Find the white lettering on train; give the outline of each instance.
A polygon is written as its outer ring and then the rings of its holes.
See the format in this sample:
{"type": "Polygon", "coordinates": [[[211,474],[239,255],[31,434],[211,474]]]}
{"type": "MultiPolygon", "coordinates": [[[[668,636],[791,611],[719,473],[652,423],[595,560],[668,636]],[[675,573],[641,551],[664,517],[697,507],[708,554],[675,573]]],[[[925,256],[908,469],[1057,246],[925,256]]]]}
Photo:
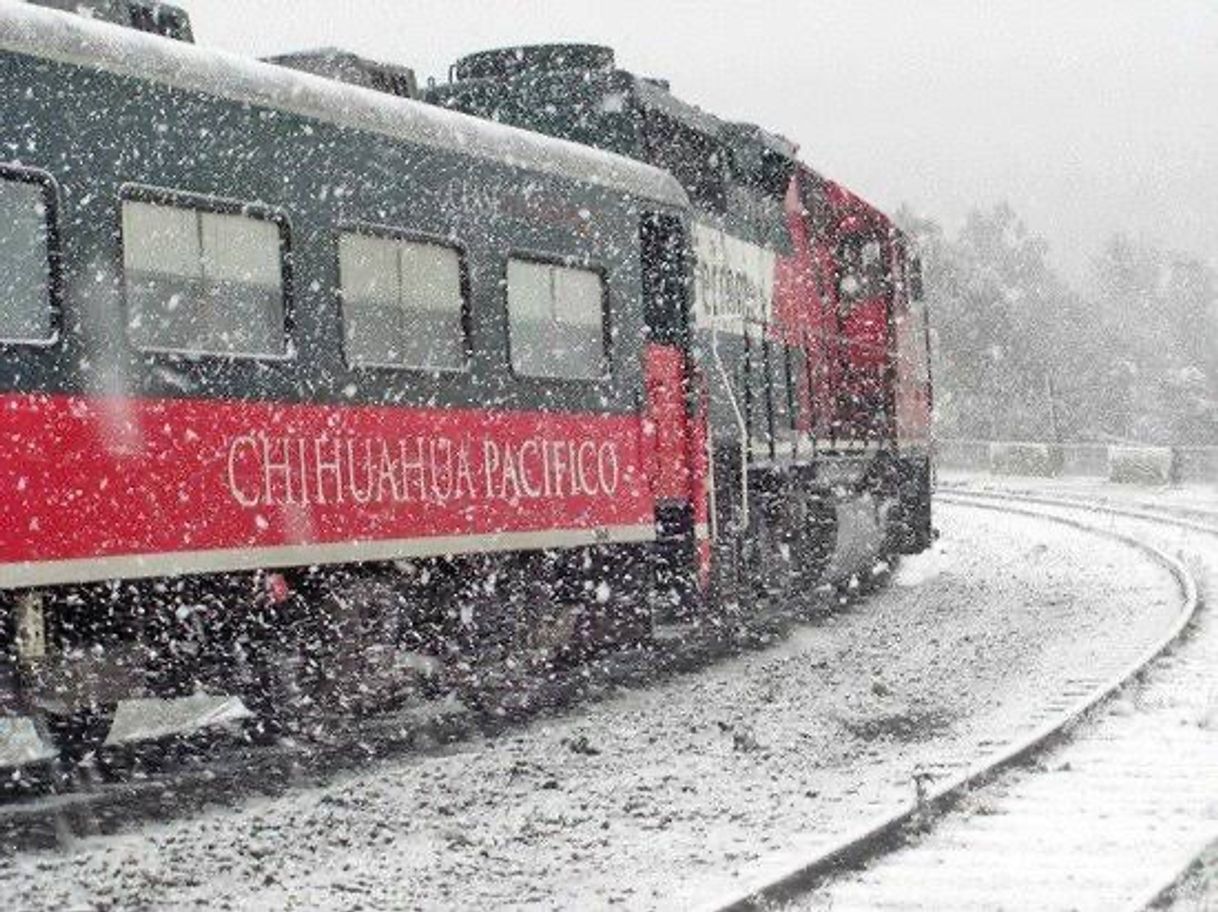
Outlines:
{"type": "Polygon", "coordinates": [[[233,437],[228,443],[226,481],[231,498],[242,507],[355,505],[419,503],[439,505],[483,500],[512,502],[566,497],[611,497],[617,494],[622,477],[617,442],[533,437],[516,442],[485,438],[478,441],[440,436],[419,436],[397,439],[328,435],[308,437],[252,433],[233,437]]]}
{"type": "Polygon", "coordinates": [[[694,221],[691,233],[696,262],[694,276],[694,321],[704,328],[714,327],[723,332],[744,334],[746,323],[766,324],[772,315],[776,256],[774,251],[730,235],[718,228],[700,221],[694,221]]]}

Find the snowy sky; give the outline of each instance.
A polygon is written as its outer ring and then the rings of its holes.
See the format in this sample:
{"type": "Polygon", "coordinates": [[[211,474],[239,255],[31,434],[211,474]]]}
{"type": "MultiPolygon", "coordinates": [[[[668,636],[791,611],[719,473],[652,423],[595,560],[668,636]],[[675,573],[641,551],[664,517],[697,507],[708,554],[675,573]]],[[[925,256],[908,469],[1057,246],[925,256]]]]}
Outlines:
{"type": "Polygon", "coordinates": [[[421,77],[444,75],[453,59],[472,50],[529,42],[576,40],[613,45],[624,69],[669,78],[677,94],[726,117],[756,121],[799,142],[806,160],[890,209],[904,201],[952,226],[972,207],[1006,199],[1051,243],[1056,260],[1077,280],[1104,237],[1119,229],[1218,264],[1218,0],[990,0],[735,0],[582,0],[494,2],[487,0],[177,0],[191,10],[199,42],[255,55],[333,44],[414,67],[421,77]]]}

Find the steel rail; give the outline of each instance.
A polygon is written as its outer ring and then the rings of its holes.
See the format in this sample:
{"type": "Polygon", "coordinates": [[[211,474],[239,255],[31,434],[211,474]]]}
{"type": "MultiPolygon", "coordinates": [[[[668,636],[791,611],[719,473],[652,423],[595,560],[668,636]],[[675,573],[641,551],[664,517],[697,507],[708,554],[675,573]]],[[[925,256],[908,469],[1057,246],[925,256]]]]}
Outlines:
{"type": "Polygon", "coordinates": [[[1181,560],[1137,538],[1060,515],[1009,505],[1013,501],[1038,506],[1148,520],[1218,535],[1218,528],[1159,514],[1034,496],[1007,496],[999,492],[979,495],[939,492],[939,499],[964,507],[1021,515],[1065,525],[1127,544],[1152,558],[1172,575],[1182,596],[1180,609],[1165,633],[1130,663],[1027,736],[943,783],[928,788],[921,802],[867,821],[827,848],[817,850],[812,856],[775,873],[765,873],[733,893],[703,907],[709,912],[751,912],[771,909],[800,897],[836,875],[856,869],[902,845],[911,827],[925,827],[954,807],[969,792],[1059,741],[1077,722],[1124,689],[1179,640],[1195,618],[1201,605],[1197,581],[1181,560]]]}
{"type": "Polygon", "coordinates": [[[1113,504],[1110,500],[1099,503],[1090,501],[1079,495],[1065,495],[1057,497],[1019,492],[993,491],[975,491],[953,486],[945,490],[939,490],[939,499],[958,502],[972,500],[1010,501],[1095,513],[1105,514],[1160,523],[1212,535],[1218,535],[1218,512],[1181,505],[1158,507],[1139,501],[1129,505],[1113,504]],[[1213,524],[1196,521],[1196,517],[1205,517],[1214,519],[1213,524]]]}
{"type": "MultiPolygon", "coordinates": [[[[1084,495],[1066,495],[1056,498],[1022,492],[976,491],[953,486],[947,498],[982,500],[1008,500],[1086,512],[1117,513],[1121,516],[1189,530],[1212,536],[1218,536],[1218,524],[1209,524],[1196,521],[1196,517],[1208,517],[1218,522],[1218,511],[1180,505],[1159,506],[1140,501],[1132,501],[1132,508],[1128,506],[1114,510],[1109,507],[1109,500],[1098,504],[1086,501],[1084,495]]],[[[1203,856],[1218,853],[1218,842],[1213,842],[1199,854],[1148,891],[1129,906],[1129,912],[1137,912],[1161,906],[1173,896],[1179,886],[1194,874],[1203,856]]]]}

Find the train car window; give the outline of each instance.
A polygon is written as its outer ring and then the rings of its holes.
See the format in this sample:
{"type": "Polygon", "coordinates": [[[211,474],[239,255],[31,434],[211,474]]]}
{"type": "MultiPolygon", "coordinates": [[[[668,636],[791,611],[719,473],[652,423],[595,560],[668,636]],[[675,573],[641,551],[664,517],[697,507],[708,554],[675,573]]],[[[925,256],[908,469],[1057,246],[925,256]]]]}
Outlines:
{"type": "Polygon", "coordinates": [[[594,270],[568,267],[514,257],[509,259],[507,273],[507,294],[509,318],[509,344],[512,368],[518,375],[562,379],[597,379],[606,375],[605,320],[605,287],[602,275],[594,270]]]}
{"type": "Polygon", "coordinates": [[[155,12],[153,8],[132,2],[129,6],[129,16],[132,27],[142,31],[156,34],[158,31],[155,12]]]}
{"type": "Polygon", "coordinates": [[[0,342],[31,345],[45,345],[54,341],[55,331],[52,295],[53,278],[52,245],[53,221],[49,185],[29,173],[0,171],[0,311],[0,342]]]}
{"type": "Polygon", "coordinates": [[[287,354],[283,254],[285,245],[284,226],[267,218],[129,199],[122,202],[123,249],[129,337],[140,349],[188,354],[248,357],[283,357],[287,354]]]}
{"type": "Polygon", "coordinates": [[[193,39],[189,18],[183,10],[151,0],[129,0],[127,6],[128,18],[132,27],[138,30],[190,43],[193,39]]]}
{"type": "Polygon", "coordinates": [[[909,295],[912,300],[917,301],[923,300],[924,296],[924,291],[922,262],[920,258],[914,257],[908,261],[908,275],[909,295]]]}
{"type": "Polygon", "coordinates": [[[461,259],[458,250],[446,245],[356,232],[343,232],[339,241],[340,278],[346,358],[351,366],[443,370],[462,370],[468,363],[461,259]]]}
{"type": "Polygon", "coordinates": [[[877,240],[851,236],[843,241],[839,249],[839,299],[845,308],[856,302],[876,297],[885,293],[887,283],[881,245],[877,240]]]}

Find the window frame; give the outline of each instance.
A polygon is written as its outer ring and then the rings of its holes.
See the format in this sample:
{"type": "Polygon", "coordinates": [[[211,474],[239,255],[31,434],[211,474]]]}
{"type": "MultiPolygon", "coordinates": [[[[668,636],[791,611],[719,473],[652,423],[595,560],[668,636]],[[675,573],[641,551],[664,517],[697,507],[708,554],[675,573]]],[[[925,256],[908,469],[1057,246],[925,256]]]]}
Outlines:
{"type": "Polygon", "coordinates": [[[337,301],[343,362],[346,368],[353,371],[383,371],[406,372],[418,375],[458,375],[471,373],[474,354],[470,272],[468,262],[468,247],[461,240],[435,233],[358,220],[342,220],[335,226],[333,248],[336,274],[335,297],[337,301]],[[458,261],[459,291],[461,297],[462,363],[460,367],[428,367],[399,364],[353,363],[348,348],[344,290],[342,279],[340,242],[343,234],[356,234],[379,239],[437,246],[455,251],[458,261]]]}
{"type": "Polygon", "coordinates": [[[292,232],[291,221],[285,209],[260,202],[247,202],[232,198],[137,183],[126,183],[119,187],[117,212],[118,222],[116,233],[119,242],[118,257],[122,283],[124,334],[130,347],[143,354],[187,361],[245,361],[279,363],[294,361],[298,355],[293,336],[295,331],[292,232]],[[127,201],[205,213],[240,216],[273,224],[278,229],[284,349],[280,354],[205,351],[144,345],[137,343],[131,334],[131,312],[126,271],[126,238],[123,225],[123,206],[127,201]]]}
{"type": "Polygon", "coordinates": [[[504,351],[508,370],[513,378],[521,382],[534,381],[552,383],[585,385],[602,384],[611,381],[615,375],[615,362],[612,343],[612,322],[609,271],[605,263],[598,259],[568,256],[527,248],[510,248],[502,263],[502,304],[506,330],[504,351]],[[517,370],[513,360],[512,318],[510,304],[509,272],[511,260],[593,273],[599,278],[601,289],[601,314],[602,348],[600,372],[594,376],[574,377],[524,373],[517,370]]]}
{"type": "Polygon", "coordinates": [[[53,175],[44,169],[7,162],[0,162],[0,179],[8,182],[34,184],[42,190],[47,257],[47,289],[46,302],[50,333],[43,339],[18,339],[5,337],[0,330],[0,348],[23,348],[44,350],[56,347],[62,340],[64,284],[63,280],[62,239],[59,223],[60,211],[60,185],[53,175]]]}
{"type": "Polygon", "coordinates": [[[845,235],[838,243],[835,258],[838,264],[838,273],[836,281],[836,295],[840,312],[847,316],[860,303],[877,299],[891,297],[895,277],[891,264],[889,254],[880,236],[869,232],[856,232],[845,235]],[[843,292],[842,283],[851,275],[855,275],[860,284],[859,291],[848,295],[843,292]],[[867,268],[864,252],[869,245],[875,245],[877,257],[876,264],[877,268],[873,271],[867,268]],[[848,261],[844,251],[848,245],[854,247],[857,254],[857,272],[848,261]]]}

